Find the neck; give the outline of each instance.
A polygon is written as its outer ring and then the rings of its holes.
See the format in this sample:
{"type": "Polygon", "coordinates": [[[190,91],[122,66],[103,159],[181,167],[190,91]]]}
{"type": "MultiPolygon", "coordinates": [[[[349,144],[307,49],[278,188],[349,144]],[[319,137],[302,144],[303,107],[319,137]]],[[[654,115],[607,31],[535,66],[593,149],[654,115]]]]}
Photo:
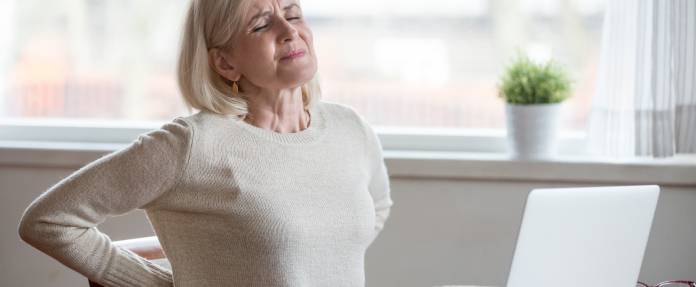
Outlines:
{"type": "Polygon", "coordinates": [[[300,88],[296,88],[291,90],[285,90],[275,93],[265,92],[247,96],[248,109],[248,113],[244,120],[248,123],[257,127],[280,133],[293,133],[301,131],[309,127],[311,114],[304,109],[304,104],[302,98],[302,93],[300,88]]]}

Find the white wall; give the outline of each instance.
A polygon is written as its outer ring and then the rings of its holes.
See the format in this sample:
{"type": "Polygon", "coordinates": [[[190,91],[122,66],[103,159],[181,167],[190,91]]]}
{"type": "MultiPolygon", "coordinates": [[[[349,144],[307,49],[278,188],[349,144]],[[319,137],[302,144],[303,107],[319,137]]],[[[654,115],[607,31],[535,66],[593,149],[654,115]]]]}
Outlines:
{"type": "MultiPolygon", "coordinates": [[[[601,185],[585,182],[581,184],[553,182],[433,179],[429,178],[398,178],[392,178],[394,208],[382,234],[368,250],[366,266],[367,286],[431,286],[439,284],[459,284],[504,285],[507,276],[527,192],[532,188],[547,187],[601,185]]],[[[21,241],[17,233],[17,225],[22,211],[39,194],[74,170],[65,168],[27,167],[0,165],[0,227],[0,286],[87,286],[86,279],[21,241]]],[[[662,191],[640,279],[653,283],[667,279],[683,278],[696,279],[696,207],[696,186],[663,186],[662,191]]],[[[127,215],[111,219],[99,227],[114,240],[153,235],[143,213],[137,210],[127,215]]],[[[388,161],[389,169],[396,171],[394,161],[388,161]]]]}

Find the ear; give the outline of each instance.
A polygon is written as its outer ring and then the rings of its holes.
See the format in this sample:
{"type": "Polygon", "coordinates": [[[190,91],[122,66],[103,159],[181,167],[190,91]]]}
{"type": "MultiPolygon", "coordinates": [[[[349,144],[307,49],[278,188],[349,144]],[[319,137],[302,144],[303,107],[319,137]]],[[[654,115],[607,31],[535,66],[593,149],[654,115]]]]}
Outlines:
{"type": "Polygon", "coordinates": [[[238,81],[241,77],[241,73],[234,66],[230,60],[229,54],[217,48],[213,48],[208,51],[209,65],[219,74],[224,78],[231,81],[238,81]]]}

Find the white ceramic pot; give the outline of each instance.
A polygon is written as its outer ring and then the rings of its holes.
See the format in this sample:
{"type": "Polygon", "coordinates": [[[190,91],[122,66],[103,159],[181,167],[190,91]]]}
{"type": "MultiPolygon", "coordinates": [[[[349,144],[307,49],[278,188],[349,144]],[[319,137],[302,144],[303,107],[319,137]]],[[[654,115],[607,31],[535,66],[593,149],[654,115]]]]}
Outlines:
{"type": "Polygon", "coordinates": [[[508,104],[506,106],[507,138],[508,146],[511,156],[518,159],[548,159],[554,156],[556,150],[560,111],[561,103],[549,104],[519,105],[508,104]]]}

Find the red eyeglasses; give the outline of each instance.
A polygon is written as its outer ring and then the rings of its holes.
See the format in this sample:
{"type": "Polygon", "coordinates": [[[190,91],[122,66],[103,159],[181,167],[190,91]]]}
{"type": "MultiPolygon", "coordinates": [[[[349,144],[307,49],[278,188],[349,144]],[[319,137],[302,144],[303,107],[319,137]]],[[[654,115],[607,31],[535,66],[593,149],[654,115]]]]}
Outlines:
{"type": "Polygon", "coordinates": [[[639,281],[636,286],[637,287],[696,287],[696,282],[692,281],[680,280],[674,280],[670,281],[667,281],[656,284],[658,285],[651,286],[639,281]]]}

